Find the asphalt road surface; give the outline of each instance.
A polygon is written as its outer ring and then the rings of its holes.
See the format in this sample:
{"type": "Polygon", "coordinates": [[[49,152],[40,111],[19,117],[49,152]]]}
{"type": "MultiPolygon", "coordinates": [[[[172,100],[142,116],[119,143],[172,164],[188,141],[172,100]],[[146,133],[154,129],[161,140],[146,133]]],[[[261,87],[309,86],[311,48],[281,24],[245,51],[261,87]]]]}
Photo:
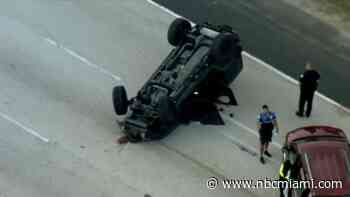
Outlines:
{"type": "MultiPolygon", "coordinates": [[[[0,31],[0,126],[0,197],[37,197],[41,196],[68,197],[107,197],[118,196],[141,197],[148,193],[152,196],[178,197],[183,196],[231,196],[232,194],[219,189],[210,193],[206,186],[206,180],[212,176],[218,176],[226,174],[215,168],[216,162],[227,165],[236,157],[220,162],[221,158],[213,158],[210,164],[203,163],[214,152],[227,149],[229,153],[244,158],[245,154],[222,135],[212,132],[212,128],[204,128],[194,125],[181,130],[184,135],[179,135],[179,139],[168,139],[168,141],[133,145],[118,145],[115,140],[122,135],[112,108],[111,91],[114,85],[126,84],[129,96],[133,96],[171,49],[165,38],[167,29],[172,17],[144,1],[139,0],[117,1],[77,1],[11,0],[2,2],[0,19],[2,27],[0,31]],[[225,147],[211,150],[211,143],[216,146],[220,144],[225,147]],[[207,137],[201,138],[196,137],[196,132],[199,131],[207,137]],[[199,142],[200,147],[192,147],[192,142],[199,142]],[[189,140],[181,142],[184,137],[189,140]]],[[[236,190],[236,196],[251,196],[249,192],[236,190]]],[[[253,161],[256,159],[247,157],[246,161],[253,161]]],[[[213,155],[224,156],[217,153],[213,155]]]]}
{"type": "Polygon", "coordinates": [[[276,178],[281,156],[280,148],[287,131],[303,125],[320,123],[334,125],[338,122],[348,126],[350,114],[318,97],[315,98],[316,108],[311,119],[298,119],[294,114],[297,99],[288,95],[297,95],[298,88],[251,58],[244,56],[245,69],[232,87],[237,95],[240,106],[228,109],[222,114],[227,125],[218,127],[201,125],[196,123],[180,127],[164,140],[150,143],[119,145],[115,140],[122,135],[116,121],[112,108],[111,93],[113,86],[122,84],[126,85],[129,96],[133,96],[168,53],[171,48],[165,39],[168,26],[174,18],[156,7],[142,0],[97,1],[93,0],[58,1],[36,0],[3,0],[0,9],[0,156],[0,197],[7,197],[108,197],[117,196],[140,197],[147,193],[154,197],[180,197],[195,196],[208,197],[213,196],[220,197],[277,196],[277,189],[224,189],[220,183],[215,190],[208,190],[206,184],[209,177],[241,179],[276,178]],[[255,126],[256,116],[262,104],[271,102],[271,108],[277,112],[281,127],[281,133],[275,136],[271,151],[273,157],[264,166],[258,162],[257,149],[258,138],[255,126]],[[227,115],[232,112],[236,113],[233,120],[227,115]],[[275,96],[276,91],[280,93],[280,97],[275,96]]]}
{"type": "Polygon", "coordinates": [[[296,8],[291,6],[280,0],[270,0],[266,1],[256,0],[205,0],[195,1],[179,0],[175,1],[169,0],[156,0],[156,2],[183,16],[187,17],[197,23],[208,21],[215,24],[226,24],[230,25],[241,35],[244,45],[245,50],[257,57],[264,60],[278,69],[295,78],[302,72],[305,62],[309,61],[316,65],[321,72],[322,78],[320,88],[320,92],[350,108],[350,90],[349,86],[350,80],[350,38],[347,38],[328,25],[327,25],[296,8]]]}

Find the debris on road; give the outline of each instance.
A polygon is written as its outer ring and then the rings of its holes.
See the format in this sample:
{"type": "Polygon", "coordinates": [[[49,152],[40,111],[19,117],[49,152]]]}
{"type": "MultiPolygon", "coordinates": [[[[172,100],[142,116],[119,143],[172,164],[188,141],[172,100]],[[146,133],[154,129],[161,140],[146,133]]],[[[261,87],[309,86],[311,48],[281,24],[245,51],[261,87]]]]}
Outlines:
{"type": "Polygon", "coordinates": [[[120,144],[125,144],[129,142],[128,137],[127,136],[123,136],[119,138],[118,137],[117,143],[120,144]]]}

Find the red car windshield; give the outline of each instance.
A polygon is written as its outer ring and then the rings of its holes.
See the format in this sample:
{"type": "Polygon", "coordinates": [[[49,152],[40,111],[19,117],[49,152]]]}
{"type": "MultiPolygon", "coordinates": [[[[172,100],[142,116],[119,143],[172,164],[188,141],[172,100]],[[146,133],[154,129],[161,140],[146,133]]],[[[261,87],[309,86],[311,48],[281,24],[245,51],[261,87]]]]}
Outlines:
{"type": "MultiPolygon", "coordinates": [[[[331,141],[323,140],[321,141],[311,141],[298,144],[298,151],[301,155],[304,163],[305,169],[309,177],[308,178],[315,180],[315,183],[326,180],[327,181],[342,181],[343,186],[349,185],[350,179],[350,158],[348,144],[344,141],[331,141]]],[[[328,193],[334,192],[334,189],[323,189],[321,190],[315,190],[316,193],[324,195],[328,193]]]]}

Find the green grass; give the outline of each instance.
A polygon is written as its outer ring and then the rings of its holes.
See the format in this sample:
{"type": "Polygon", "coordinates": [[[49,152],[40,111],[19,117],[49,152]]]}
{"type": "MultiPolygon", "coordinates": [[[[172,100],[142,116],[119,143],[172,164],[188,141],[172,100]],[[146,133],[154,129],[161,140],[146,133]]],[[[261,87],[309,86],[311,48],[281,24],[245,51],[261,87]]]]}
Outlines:
{"type": "Polygon", "coordinates": [[[324,11],[331,14],[335,14],[339,16],[344,19],[350,19],[350,0],[316,0],[322,3],[322,11],[324,11]]]}

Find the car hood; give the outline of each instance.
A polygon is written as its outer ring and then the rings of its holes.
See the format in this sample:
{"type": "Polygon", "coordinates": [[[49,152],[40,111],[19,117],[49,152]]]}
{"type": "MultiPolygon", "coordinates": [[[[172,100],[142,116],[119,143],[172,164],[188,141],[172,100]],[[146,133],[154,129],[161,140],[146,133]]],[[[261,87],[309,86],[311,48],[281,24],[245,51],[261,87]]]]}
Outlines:
{"type": "Polygon", "coordinates": [[[349,149],[347,143],[343,141],[329,141],[325,140],[323,141],[313,141],[302,143],[297,146],[298,150],[302,157],[303,162],[306,169],[316,184],[320,181],[327,180],[342,181],[342,188],[320,189],[313,189],[314,196],[334,196],[336,193],[336,196],[342,195],[350,193],[350,170],[349,153],[349,149]]]}

